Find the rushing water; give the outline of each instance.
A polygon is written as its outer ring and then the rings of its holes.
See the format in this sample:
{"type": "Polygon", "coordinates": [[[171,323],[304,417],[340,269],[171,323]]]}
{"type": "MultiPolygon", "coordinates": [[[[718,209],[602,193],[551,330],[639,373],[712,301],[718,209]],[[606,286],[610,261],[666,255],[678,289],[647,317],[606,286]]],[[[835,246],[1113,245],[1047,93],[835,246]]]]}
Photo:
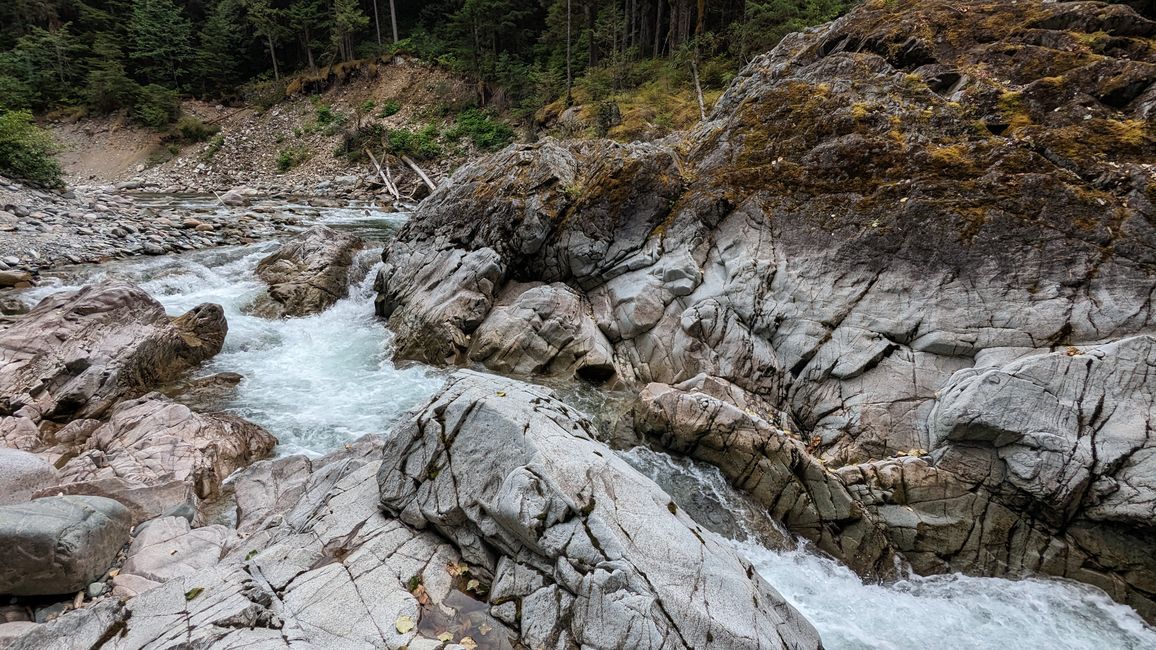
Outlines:
{"type": "MultiPolygon", "coordinates": [[[[1113,602],[1103,591],[1075,583],[1055,580],[1011,580],[957,576],[914,577],[888,585],[866,584],[847,568],[796,543],[753,502],[731,489],[716,468],[636,447],[622,456],[665,488],[681,507],[748,557],[762,575],[818,627],[827,650],[956,650],[1156,649],[1156,634],[1130,609],[1113,602]]],[[[300,319],[268,320],[248,315],[242,310],[266,288],[252,273],[258,261],[276,247],[273,243],[116,263],[65,273],[55,282],[28,292],[32,299],[84,282],[109,278],[129,279],[140,284],[175,314],[206,301],[223,305],[230,326],[224,349],[199,374],[232,371],[246,378],[222,406],[263,425],[282,441],[281,451],[320,454],[364,433],[382,432],[441,386],[445,372],[418,365],[398,366],[391,361],[389,332],[372,316],[372,272],[351,289],[351,295],[322,314],[300,319]]],[[[309,217],[373,238],[385,238],[401,221],[396,215],[357,208],[314,210],[309,217]]],[[[612,412],[614,403],[589,391],[561,391],[581,408],[612,412]]]]}
{"type": "MultiPolygon", "coordinates": [[[[223,306],[230,329],[222,352],[201,368],[198,374],[237,372],[245,378],[222,406],[269,429],[281,442],[280,452],[319,454],[366,433],[384,433],[400,416],[439,389],[446,373],[419,365],[399,366],[392,362],[390,335],[373,314],[372,271],[350,290],[350,296],[319,315],[302,318],[271,320],[249,315],[243,310],[267,288],[253,273],[258,261],[277,247],[273,242],[251,246],[228,248],[90,267],[68,274],[31,292],[31,299],[86,282],[112,278],[135,281],[176,315],[207,301],[223,306]]],[[[358,209],[329,209],[319,216],[329,224],[366,235],[385,236],[402,221],[398,216],[358,209]]],[[[364,251],[366,257],[375,256],[379,251],[364,251]]]]}
{"type": "Polygon", "coordinates": [[[640,447],[621,454],[626,460],[665,488],[684,511],[725,539],[748,558],[763,577],[804,614],[820,631],[826,650],[1139,650],[1156,648],[1156,634],[1132,609],[1114,602],[1103,591],[1075,582],[1045,579],[1013,580],[956,575],[921,577],[915,576],[887,585],[865,583],[848,568],[807,548],[804,544],[767,544],[767,530],[778,528],[757,505],[731,488],[717,468],[640,447]],[[741,515],[720,527],[709,524],[718,519],[718,511],[741,515]],[[689,482],[701,487],[690,494],[684,486],[689,482]]]}

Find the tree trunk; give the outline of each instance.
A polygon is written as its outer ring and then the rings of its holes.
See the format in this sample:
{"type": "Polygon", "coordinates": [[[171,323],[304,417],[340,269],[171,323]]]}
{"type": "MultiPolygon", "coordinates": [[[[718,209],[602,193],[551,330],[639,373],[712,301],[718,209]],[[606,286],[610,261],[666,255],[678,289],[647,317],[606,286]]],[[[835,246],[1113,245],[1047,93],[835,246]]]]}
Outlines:
{"type": "Polygon", "coordinates": [[[376,41],[379,46],[382,44],[378,5],[378,0],[373,0],[372,4],[373,6],[373,10],[376,34],[376,41]]]}
{"type": "Polygon", "coordinates": [[[572,36],[572,18],[571,9],[572,5],[571,0],[567,0],[566,7],[567,12],[566,53],[566,102],[567,108],[573,104],[572,91],[572,36]]]}
{"type": "Polygon", "coordinates": [[[595,13],[592,6],[593,0],[587,0],[584,7],[588,37],[588,66],[593,67],[597,65],[598,61],[596,39],[594,38],[595,30],[595,13]]]}
{"type": "Polygon", "coordinates": [[[656,58],[660,56],[661,52],[661,28],[663,20],[663,10],[666,4],[665,0],[658,0],[654,33],[654,38],[653,57],[656,58]]]}
{"type": "Polygon", "coordinates": [[[706,118],[705,102],[699,78],[697,62],[697,50],[691,60],[691,67],[693,80],[695,87],[701,118],[704,122],[706,118]]]}
{"type": "Polygon", "coordinates": [[[279,81],[279,70],[275,54],[275,46],[271,34],[266,34],[267,42],[269,48],[275,79],[275,81],[279,81]]]}
{"type": "Polygon", "coordinates": [[[393,41],[395,44],[399,42],[399,34],[397,24],[395,5],[395,0],[390,0],[389,4],[393,36],[393,41]]]}

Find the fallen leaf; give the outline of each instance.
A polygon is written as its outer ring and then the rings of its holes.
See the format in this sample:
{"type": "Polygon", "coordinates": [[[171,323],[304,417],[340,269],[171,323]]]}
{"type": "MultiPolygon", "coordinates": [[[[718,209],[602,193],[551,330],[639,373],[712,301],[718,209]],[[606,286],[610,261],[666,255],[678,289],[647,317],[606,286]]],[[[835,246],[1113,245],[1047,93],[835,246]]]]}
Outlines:
{"type": "Polygon", "coordinates": [[[254,557],[258,555],[258,550],[254,549],[249,552],[245,557],[245,561],[249,561],[253,559],[254,557]]]}
{"type": "Polygon", "coordinates": [[[468,650],[474,650],[479,646],[472,638],[473,637],[463,637],[463,638],[457,643],[468,650]]]}
{"type": "Polygon", "coordinates": [[[443,642],[449,642],[453,640],[453,634],[448,631],[443,632],[435,637],[439,640],[443,642]]]}
{"type": "Polygon", "coordinates": [[[493,627],[487,623],[483,622],[478,628],[479,632],[484,636],[489,634],[493,629],[493,627]]]}
{"type": "Polygon", "coordinates": [[[480,586],[480,581],[476,579],[472,579],[467,582],[466,589],[469,591],[477,591],[480,586]]]}
{"type": "Polygon", "coordinates": [[[504,391],[497,391],[496,394],[499,397],[504,397],[508,394],[504,391]]]}
{"type": "Polygon", "coordinates": [[[412,592],[419,604],[428,606],[430,599],[423,584],[419,584],[416,589],[412,592]]]}
{"type": "Polygon", "coordinates": [[[400,615],[395,622],[395,626],[398,632],[404,635],[414,629],[415,625],[414,619],[408,615],[400,615]]]}
{"type": "Polygon", "coordinates": [[[202,587],[194,587],[185,593],[186,601],[191,601],[198,597],[204,590],[202,587]]]}
{"type": "Polygon", "coordinates": [[[447,572],[452,576],[460,576],[469,572],[468,566],[454,562],[452,562],[447,565],[447,572]]]}

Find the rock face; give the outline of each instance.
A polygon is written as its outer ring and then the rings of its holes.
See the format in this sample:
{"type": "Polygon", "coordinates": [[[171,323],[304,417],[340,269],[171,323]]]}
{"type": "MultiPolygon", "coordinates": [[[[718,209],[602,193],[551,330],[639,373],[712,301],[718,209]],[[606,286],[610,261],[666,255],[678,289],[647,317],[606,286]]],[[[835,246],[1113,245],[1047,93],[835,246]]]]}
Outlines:
{"type": "Polygon", "coordinates": [[[555,398],[550,391],[515,381],[464,371],[454,376],[446,390],[411,423],[398,429],[387,441],[379,478],[383,508],[416,528],[432,527],[453,541],[467,561],[493,573],[490,602],[499,618],[520,626],[522,640],[531,647],[644,648],[696,648],[712,646],[735,648],[818,648],[818,634],[776,591],[755,575],[749,564],[676,508],[668,495],[591,437],[590,424],[555,398]]]}
{"type": "Polygon", "coordinates": [[[630,386],[654,385],[640,421],[655,438],[717,462],[789,522],[865,573],[880,571],[897,552],[925,573],[952,569],[995,575],[1045,572],[1100,584],[1156,621],[1156,571],[1141,551],[1154,543],[1148,460],[1147,336],[1156,329],[1149,297],[1156,287],[1155,160],[1156,25],[1120,3],[868,2],[836,22],[788,38],[741,73],[702,125],[683,140],[654,144],[552,141],[514,147],[462,168],[424,203],[383,255],[377,310],[397,333],[398,355],[437,363],[478,359],[504,371],[551,373],[543,329],[551,315],[517,307],[522,285],[567,287],[609,343],[616,376],[630,386]],[[686,383],[703,374],[752,395],[738,399],[686,383]],[[716,400],[701,409],[702,422],[678,415],[688,392],[716,400]],[[755,420],[742,413],[746,402],[760,402],[786,415],[755,420]]]}
{"type": "Polygon", "coordinates": [[[30,500],[32,494],[41,489],[58,483],[58,473],[52,465],[37,455],[22,451],[0,448],[0,505],[6,505],[20,503],[30,500]]]}
{"type": "Polygon", "coordinates": [[[109,569],[117,553],[128,540],[130,524],[129,511],[115,501],[97,497],[69,497],[39,499],[24,504],[0,506],[0,547],[6,549],[6,559],[0,566],[0,594],[31,596],[69,594],[83,589],[109,569]]]}
{"type": "Polygon", "coordinates": [[[258,313],[271,316],[303,316],[323,311],[338,300],[348,295],[350,276],[354,253],[364,245],[359,238],[318,224],[285,242],[280,249],[262,260],[257,267],[257,275],[270,285],[268,292],[269,300],[255,307],[258,313]]]}
{"type": "Polygon", "coordinates": [[[115,479],[129,492],[137,488],[177,486],[173,493],[179,496],[189,487],[201,499],[213,498],[220,493],[221,482],[232,473],[269,454],[278,441],[260,426],[228,414],[200,414],[153,393],[138,399],[121,402],[111,412],[108,421],[95,428],[75,455],[64,464],[59,472],[63,483],[77,484],[64,489],[75,490],[84,485],[105,484],[115,479]]]}
{"type": "Polygon", "coordinates": [[[30,441],[26,436],[43,422],[63,424],[72,419],[102,417],[117,400],[142,394],[155,385],[171,379],[220,351],[228,328],[220,305],[203,304],[174,319],[167,316],[162,305],[135,286],[116,283],[88,286],[76,292],[53,294],[0,332],[0,439],[9,447],[36,446],[35,434],[30,441]]]}

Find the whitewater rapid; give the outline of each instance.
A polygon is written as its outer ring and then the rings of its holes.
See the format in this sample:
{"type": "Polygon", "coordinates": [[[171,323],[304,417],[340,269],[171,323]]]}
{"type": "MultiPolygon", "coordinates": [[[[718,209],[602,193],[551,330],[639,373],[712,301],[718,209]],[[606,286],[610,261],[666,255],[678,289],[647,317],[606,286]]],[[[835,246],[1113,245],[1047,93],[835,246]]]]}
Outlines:
{"type": "MultiPolygon", "coordinates": [[[[1072,582],[1048,579],[1013,580],[959,576],[913,577],[889,585],[866,584],[847,568],[795,542],[753,502],[731,489],[716,468],[640,448],[622,453],[625,458],[665,488],[685,510],[748,557],[758,571],[820,630],[826,650],[1135,650],[1156,648],[1156,633],[1131,609],[1113,602],[1102,590],[1072,582]]],[[[196,373],[236,372],[245,378],[221,406],[267,428],[282,442],[277,452],[319,455],[364,434],[384,433],[410,409],[426,401],[444,382],[447,371],[391,361],[391,335],[373,315],[372,270],[351,288],[350,296],[321,314],[300,319],[268,320],[247,315],[243,308],[266,289],[253,273],[258,261],[277,247],[273,243],[122,262],[67,272],[26,294],[33,299],[95,280],[116,279],[136,281],[175,315],[205,301],[223,305],[230,328],[223,351],[196,373]]],[[[368,236],[384,237],[402,222],[398,216],[359,209],[319,210],[318,220],[368,236]]],[[[569,396],[582,408],[597,408],[598,400],[581,391],[569,396]]]]}

